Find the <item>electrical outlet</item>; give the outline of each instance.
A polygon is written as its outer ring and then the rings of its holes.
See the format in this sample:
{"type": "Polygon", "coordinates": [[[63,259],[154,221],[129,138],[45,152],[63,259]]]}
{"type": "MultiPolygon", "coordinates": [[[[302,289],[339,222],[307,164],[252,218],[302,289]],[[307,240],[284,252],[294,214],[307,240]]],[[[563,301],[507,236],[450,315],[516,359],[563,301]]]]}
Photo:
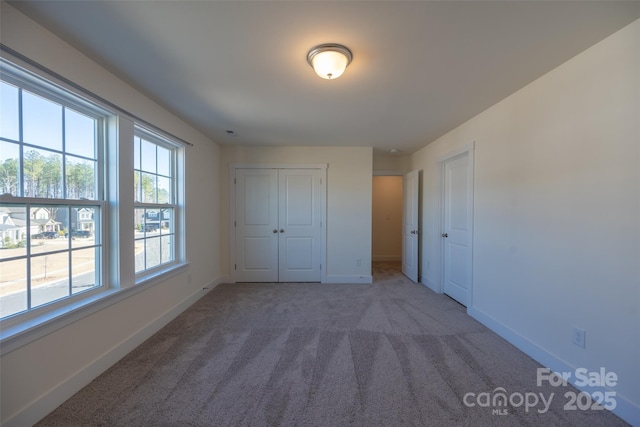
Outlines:
{"type": "Polygon", "coordinates": [[[572,336],[572,340],[573,344],[581,348],[585,348],[586,346],[586,332],[584,329],[578,328],[573,328],[572,336]]]}
{"type": "Polygon", "coordinates": [[[362,263],[361,259],[356,259],[356,266],[360,267],[362,263]]]}

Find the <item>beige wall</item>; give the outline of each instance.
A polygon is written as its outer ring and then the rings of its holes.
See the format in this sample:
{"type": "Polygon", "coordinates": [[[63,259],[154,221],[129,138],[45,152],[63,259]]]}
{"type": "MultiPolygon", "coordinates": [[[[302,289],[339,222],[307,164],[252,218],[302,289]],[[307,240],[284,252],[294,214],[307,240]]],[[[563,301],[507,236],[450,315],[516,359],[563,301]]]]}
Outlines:
{"type": "Polygon", "coordinates": [[[221,216],[221,241],[222,269],[229,276],[229,241],[230,237],[229,216],[229,165],[235,163],[305,164],[322,163],[328,164],[327,175],[327,206],[326,221],[327,231],[326,264],[327,280],[331,282],[371,282],[371,259],[372,149],[353,147],[243,147],[223,146],[220,174],[220,204],[223,208],[221,216]]]}
{"type": "Polygon", "coordinates": [[[187,211],[187,253],[189,264],[186,272],[170,278],[131,297],[102,309],[1,357],[0,361],[1,425],[29,425],[38,420],[145,339],[203,294],[202,287],[215,284],[220,275],[220,245],[217,225],[219,221],[219,147],[182,121],[114,76],[6,3],[1,1],[1,42],[89,90],[171,133],[195,144],[195,148],[186,149],[186,197],[189,207],[187,211]]]}
{"type": "Polygon", "coordinates": [[[402,176],[373,176],[373,200],[372,223],[372,257],[374,261],[401,260],[402,254],[402,242],[403,180],[402,176]]]}
{"type": "Polygon", "coordinates": [[[596,45],[412,155],[412,168],[423,170],[422,213],[423,226],[421,263],[424,280],[430,287],[439,288],[441,275],[438,176],[438,156],[475,140],[473,267],[473,302],[468,312],[497,331],[541,362],[557,370],[572,370],[581,367],[596,371],[600,367],[616,372],[620,380],[617,386],[618,413],[640,418],[640,245],[640,20],[596,45]],[[586,328],[586,349],[571,344],[573,327],[586,328]]]}
{"type": "Polygon", "coordinates": [[[401,174],[409,172],[410,170],[411,157],[407,154],[401,153],[390,153],[378,149],[374,149],[373,154],[373,168],[374,174],[389,175],[401,174]]]}

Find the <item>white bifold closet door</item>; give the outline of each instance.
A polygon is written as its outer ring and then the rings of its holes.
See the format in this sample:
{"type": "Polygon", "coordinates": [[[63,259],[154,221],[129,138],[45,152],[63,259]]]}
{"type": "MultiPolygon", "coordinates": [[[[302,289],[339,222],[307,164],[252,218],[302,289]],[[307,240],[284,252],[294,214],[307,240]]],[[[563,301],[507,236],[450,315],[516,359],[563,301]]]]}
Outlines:
{"type": "Polygon", "coordinates": [[[317,282],[321,281],[322,209],[320,201],[322,182],[321,169],[236,169],[235,190],[236,209],[235,230],[235,277],[237,282],[317,282]]]}

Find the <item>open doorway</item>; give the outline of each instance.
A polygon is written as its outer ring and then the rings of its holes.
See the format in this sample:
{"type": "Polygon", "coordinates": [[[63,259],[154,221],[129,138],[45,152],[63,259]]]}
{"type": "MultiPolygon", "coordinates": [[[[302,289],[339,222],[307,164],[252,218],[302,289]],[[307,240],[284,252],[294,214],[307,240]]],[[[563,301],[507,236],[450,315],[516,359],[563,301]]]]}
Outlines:
{"type": "Polygon", "coordinates": [[[383,263],[394,269],[401,270],[402,253],[403,197],[403,176],[373,176],[372,197],[372,262],[377,263],[383,263]]]}

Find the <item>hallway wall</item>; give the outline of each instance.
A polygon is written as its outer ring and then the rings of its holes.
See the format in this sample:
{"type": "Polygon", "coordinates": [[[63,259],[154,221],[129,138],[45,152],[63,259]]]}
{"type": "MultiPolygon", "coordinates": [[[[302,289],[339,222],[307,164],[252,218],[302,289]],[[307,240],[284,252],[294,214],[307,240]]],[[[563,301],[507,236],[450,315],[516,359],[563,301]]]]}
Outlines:
{"type": "Polygon", "coordinates": [[[392,261],[401,260],[402,256],[402,203],[403,199],[402,176],[373,176],[373,193],[372,197],[373,201],[372,216],[372,257],[373,261],[392,261]]]}

